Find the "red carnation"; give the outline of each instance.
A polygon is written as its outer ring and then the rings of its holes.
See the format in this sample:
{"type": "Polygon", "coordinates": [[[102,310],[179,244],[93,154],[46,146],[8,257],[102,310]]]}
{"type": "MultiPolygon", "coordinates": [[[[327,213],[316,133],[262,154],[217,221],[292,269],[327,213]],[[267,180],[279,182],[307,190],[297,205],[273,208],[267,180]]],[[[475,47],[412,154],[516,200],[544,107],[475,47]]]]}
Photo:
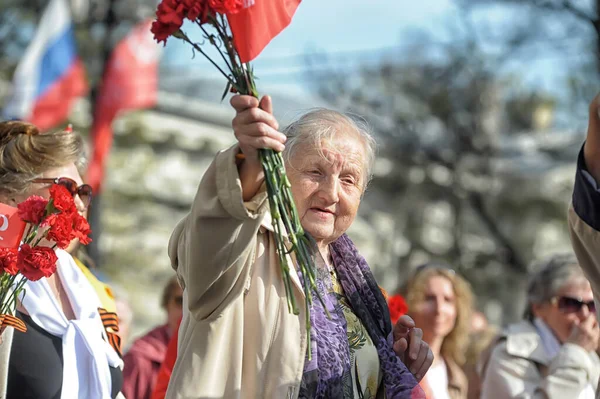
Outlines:
{"type": "Polygon", "coordinates": [[[396,324],[399,318],[404,315],[408,313],[408,307],[406,303],[404,298],[400,295],[393,295],[388,300],[388,305],[392,324],[396,324]]]}
{"type": "Polygon", "coordinates": [[[88,245],[92,241],[89,236],[91,233],[91,229],[87,221],[84,217],[77,213],[72,215],[72,221],[73,231],[75,238],[77,238],[82,245],[88,245]]]}
{"type": "Polygon", "coordinates": [[[71,241],[74,239],[75,235],[73,231],[73,215],[80,215],[77,213],[60,213],[51,215],[44,221],[43,226],[49,227],[46,237],[49,241],[55,242],[59,248],[63,249],[67,248],[71,241]]]}
{"type": "Polygon", "coordinates": [[[204,23],[208,21],[208,16],[211,11],[207,4],[205,0],[183,0],[184,3],[187,9],[187,13],[186,18],[192,21],[200,20],[200,23],[204,23]]]}
{"type": "Polygon", "coordinates": [[[158,21],[164,24],[171,25],[176,25],[180,28],[183,23],[183,19],[185,18],[187,10],[185,4],[183,4],[182,0],[164,0],[158,5],[156,13],[158,21]]]}
{"type": "Polygon", "coordinates": [[[152,23],[151,31],[154,35],[155,40],[159,43],[162,42],[166,45],[167,38],[180,29],[183,24],[183,21],[187,13],[187,9],[181,0],[163,0],[158,6],[156,13],[157,20],[152,23]]]}
{"type": "Polygon", "coordinates": [[[14,248],[0,248],[0,271],[4,273],[8,273],[10,275],[16,275],[18,271],[17,263],[18,249],[14,248]]]}
{"type": "Polygon", "coordinates": [[[54,184],[50,189],[50,195],[54,208],[62,212],[67,213],[76,212],[77,210],[73,196],[63,185],[54,184]]]}
{"type": "Polygon", "coordinates": [[[158,21],[154,21],[151,27],[151,31],[154,35],[154,39],[159,43],[163,41],[166,46],[166,41],[171,34],[175,32],[178,28],[174,29],[168,25],[166,25],[158,21]]]}
{"type": "Polygon", "coordinates": [[[28,197],[25,201],[18,204],[17,206],[18,210],[18,214],[21,219],[26,222],[36,225],[40,224],[44,217],[48,202],[49,201],[41,197],[36,195],[28,197]]]}
{"type": "Polygon", "coordinates": [[[44,277],[48,277],[55,273],[57,265],[58,258],[53,249],[46,247],[32,247],[27,244],[23,244],[18,254],[17,266],[19,270],[24,277],[31,281],[36,281],[44,277]]]}

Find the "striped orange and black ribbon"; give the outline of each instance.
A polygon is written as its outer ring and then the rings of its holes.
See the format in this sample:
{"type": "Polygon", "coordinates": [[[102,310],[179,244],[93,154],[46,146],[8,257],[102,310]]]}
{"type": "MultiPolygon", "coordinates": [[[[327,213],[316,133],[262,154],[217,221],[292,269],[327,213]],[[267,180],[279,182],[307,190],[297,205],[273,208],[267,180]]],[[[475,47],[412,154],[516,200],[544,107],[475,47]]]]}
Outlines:
{"type": "Polygon", "coordinates": [[[103,308],[98,308],[99,313],[105,329],[107,334],[109,344],[113,347],[120,357],[122,357],[121,346],[121,337],[116,333],[119,331],[118,320],[117,314],[113,312],[109,312],[103,308]]]}
{"type": "Polygon", "coordinates": [[[0,314],[0,327],[4,328],[5,327],[12,327],[16,330],[22,332],[26,332],[27,328],[24,322],[20,319],[12,315],[8,314],[0,314]]]}

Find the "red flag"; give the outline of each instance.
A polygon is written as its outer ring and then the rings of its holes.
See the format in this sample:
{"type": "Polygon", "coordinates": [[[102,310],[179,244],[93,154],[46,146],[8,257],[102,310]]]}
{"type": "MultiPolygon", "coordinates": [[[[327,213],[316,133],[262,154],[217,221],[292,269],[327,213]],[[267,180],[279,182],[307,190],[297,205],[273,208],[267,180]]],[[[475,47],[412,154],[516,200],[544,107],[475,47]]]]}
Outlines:
{"type": "Polygon", "coordinates": [[[259,55],[266,45],[285,28],[288,26],[301,0],[244,0],[244,9],[236,14],[228,14],[227,16],[234,38],[234,44],[238,52],[242,62],[249,62],[259,55]]]}
{"type": "Polygon", "coordinates": [[[105,164],[112,145],[112,122],[120,111],[152,107],[156,104],[158,88],[158,66],[160,47],[155,45],[150,29],[152,20],[148,20],[135,27],[124,39],[119,42],[112,53],[106,68],[95,107],[94,118],[91,135],[93,151],[86,179],[95,191],[99,191],[104,177],[105,164]]]}
{"type": "Polygon", "coordinates": [[[18,209],[2,203],[0,203],[0,247],[7,248],[17,248],[21,241],[25,230],[26,224],[18,215],[18,209]]]}

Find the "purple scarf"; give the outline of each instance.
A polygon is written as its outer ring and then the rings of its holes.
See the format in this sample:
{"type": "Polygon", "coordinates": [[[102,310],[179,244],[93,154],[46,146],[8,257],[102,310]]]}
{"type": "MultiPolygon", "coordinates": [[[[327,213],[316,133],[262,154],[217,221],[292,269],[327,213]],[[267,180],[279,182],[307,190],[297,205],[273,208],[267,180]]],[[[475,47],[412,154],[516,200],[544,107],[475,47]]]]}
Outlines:
{"type": "MultiPolygon", "coordinates": [[[[392,347],[392,329],[389,312],[386,301],[365,260],[358,252],[350,238],[344,234],[329,246],[338,278],[353,311],[365,327],[379,355],[380,367],[383,374],[383,387],[386,399],[425,398],[415,378],[396,355],[392,347]]],[[[354,399],[351,375],[350,352],[346,328],[346,320],[335,295],[331,289],[331,280],[324,278],[317,278],[317,288],[323,297],[326,306],[331,315],[331,320],[327,317],[324,308],[318,300],[313,301],[310,317],[312,325],[311,334],[312,346],[311,361],[305,360],[304,372],[300,388],[299,398],[354,399]]]]}

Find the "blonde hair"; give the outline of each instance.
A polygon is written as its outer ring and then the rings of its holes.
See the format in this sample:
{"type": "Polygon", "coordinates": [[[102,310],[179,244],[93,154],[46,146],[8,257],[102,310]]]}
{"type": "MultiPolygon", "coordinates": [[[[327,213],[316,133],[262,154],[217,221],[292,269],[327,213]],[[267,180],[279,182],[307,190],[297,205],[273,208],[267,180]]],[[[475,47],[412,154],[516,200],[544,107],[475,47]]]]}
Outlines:
{"type": "Polygon", "coordinates": [[[416,272],[412,278],[407,282],[405,289],[405,296],[409,311],[410,316],[411,310],[425,299],[426,286],[428,282],[432,277],[439,276],[443,277],[451,282],[455,296],[455,303],[457,315],[455,324],[452,330],[443,340],[441,348],[441,355],[443,358],[450,359],[459,365],[463,365],[467,359],[465,355],[468,344],[472,310],[473,304],[473,294],[469,283],[452,270],[434,266],[428,267],[426,266],[416,272]]]}
{"type": "Polygon", "coordinates": [[[44,172],[51,168],[64,166],[73,162],[79,170],[83,170],[86,161],[84,154],[84,142],[81,136],[75,132],[55,131],[41,134],[39,130],[35,125],[20,121],[5,121],[0,123],[0,196],[7,197],[23,195],[27,193],[33,180],[40,177],[44,172]]]}

